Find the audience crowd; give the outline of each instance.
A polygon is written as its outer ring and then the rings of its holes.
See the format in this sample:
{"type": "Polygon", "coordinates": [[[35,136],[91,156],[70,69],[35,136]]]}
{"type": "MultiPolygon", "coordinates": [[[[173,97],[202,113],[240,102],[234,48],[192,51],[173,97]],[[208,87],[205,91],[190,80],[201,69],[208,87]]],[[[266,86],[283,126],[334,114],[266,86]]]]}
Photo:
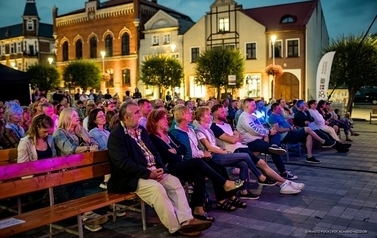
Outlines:
{"type": "MultiPolygon", "coordinates": [[[[306,163],[321,163],[313,154],[313,145],[325,148],[332,148],[341,153],[347,153],[350,149],[352,140],[350,136],[359,136],[353,127],[353,123],[348,113],[341,119],[329,102],[312,100],[294,100],[288,104],[284,99],[272,100],[266,103],[263,98],[255,101],[253,98],[233,99],[230,94],[219,102],[215,99],[203,100],[182,100],[176,95],[167,94],[164,101],[160,99],[149,101],[136,89],[132,97],[130,92],[126,91],[122,104],[118,95],[95,93],[91,89],[88,95],[79,89],[73,96],[58,89],[52,96],[52,100],[47,99],[45,93],[36,89],[33,95],[33,103],[28,106],[20,106],[17,100],[0,103],[0,149],[18,148],[18,163],[74,154],[108,149],[112,173],[105,176],[103,182],[99,185],[101,189],[119,193],[134,192],[143,200],[154,208],[162,223],[170,232],[188,236],[199,235],[203,230],[208,229],[215,220],[205,205],[207,191],[206,187],[207,179],[213,183],[217,209],[228,212],[248,206],[242,199],[258,199],[260,195],[254,194],[250,187],[253,180],[251,174],[255,176],[257,183],[263,186],[278,186],[280,194],[299,194],[306,185],[295,181],[299,177],[287,169],[282,158],[293,145],[303,146],[306,151],[306,163]],[[263,154],[270,155],[276,171],[263,159],[258,157],[263,154]],[[189,200],[183,187],[184,182],[191,185],[193,190],[189,200]],[[345,143],[340,138],[340,128],[345,132],[345,143]],[[231,180],[236,174],[240,178],[231,180]]],[[[58,202],[63,202],[86,195],[80,182],[55,188],[58,202]]],[[[85,228],[94,232],[100,230],[107,219],[100,219],[95,223],[86,223],[85,228]]],[[[93,212],[89,212],[83,215],[83,221],[100,215],[93,212]]],[[[117,215],[122,216],[126,214],[120,211],[117,215]]]]}

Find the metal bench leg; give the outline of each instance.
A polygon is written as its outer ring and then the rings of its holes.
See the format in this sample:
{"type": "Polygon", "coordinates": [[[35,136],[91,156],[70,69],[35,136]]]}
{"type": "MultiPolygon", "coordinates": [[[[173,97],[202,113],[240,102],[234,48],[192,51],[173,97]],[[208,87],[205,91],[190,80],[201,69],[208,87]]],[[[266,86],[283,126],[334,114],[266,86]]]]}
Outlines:
{"type": "Polygon", "coordinates": [[[20,215],[22,213],[22,209],[21,196],[18,196],[17,199],[18,215],[20,215]]]}
{"type": "Polygon", "coordinates": [[[140,199],[141,213],[142,217],[142,221],[143,231],[146,231],[147,227],[146,220],[145,205],[144,201],[140,199]]]}
{"type": "Polygon", "coordinates": [[[83,231],[83,226],[81,214],[79,214],[78,216],[77,214],[77,218],[78,230],[79,238],[84,238],[83,231]]]}

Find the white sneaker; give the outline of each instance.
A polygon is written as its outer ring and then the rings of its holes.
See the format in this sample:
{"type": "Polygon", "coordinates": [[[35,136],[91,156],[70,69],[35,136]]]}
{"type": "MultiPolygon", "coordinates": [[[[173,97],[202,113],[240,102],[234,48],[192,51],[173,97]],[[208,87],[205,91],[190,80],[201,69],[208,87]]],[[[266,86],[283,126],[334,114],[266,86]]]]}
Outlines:
{"type": "Polygon", "coordinates": [[[107,190],[107,182],[102,182],[99,186],[101,189],[106,190],[107,190]]]}
{"type": "Polygon", "coordinates": [[[280,188],[280,193],[283,194],[297,194],[301,192],[301,190],[296,189],[290,186],[290,183],[286,181],[286,182],[281,185],[280,188]]]}
{"type": "MultiPolygon", "coordinates": [[[[82,220],[85,222],[86,220],[95,219],[101,216],[101,215],[95,213],[91,211],[86,213],[85,212],[82,216],[82,220]]],[[[103,217],[98,219],[93,221],[93,222],[88,223],[88,224],[92,224],[99,225],[106,223],[108,221],[108,217],[106,216],[103,217]]]]}
{"type": "Polygon", "coordinates": [[[89,223],[85,225],[84,224],[84,228],[92,232],[96,232],[102,229],[102,226],[101,225],[91,224],[93,223],[89,223]]]}
{"type": "Polygon", "coordinates": [[[305,186],[305,184],[303,183],[297,183],[292,181],[288,181],[290,182],[290,186],[295,189],[300,190],[302,190],[305,186]]]}

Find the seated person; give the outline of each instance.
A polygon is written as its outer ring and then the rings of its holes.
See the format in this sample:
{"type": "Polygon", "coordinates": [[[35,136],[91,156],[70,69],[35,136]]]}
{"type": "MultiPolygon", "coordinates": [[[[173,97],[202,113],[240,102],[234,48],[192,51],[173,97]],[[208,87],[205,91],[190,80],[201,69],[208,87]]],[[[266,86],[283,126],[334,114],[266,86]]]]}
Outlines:
{"type": "Polygon", "coordinates": [[[271,105],[272,114],[269,118],[269,123],[280,133],[281,137],[281,141],[293,143],[304,142],[306,143],[307,154],[306,163],[320,163],[320,161],[315,158],[312,154],[312,142],[313,138],[321,143],[323,147],[331,147],[335,145],[335,142],[332,143],[321,138],[316,134],[308,127],[296,128],[292,126],[286,121],[281,114],[281,108],[277,102],[271,105]]]}
{"type": "MultiPolygon", "coordinates": [[[[225,113],[224,109],[222,105],[219,104],[212,107],[213,122],[211,126],[213,133],[216,138],[216,144],[220,147],[227,151],[232,153],[227,155],[234,155],[243,153],[249,156],[245,159],[248,165],[252,163],[262,170],[262,172],[273,179],[277,181],[278,186],[280,186],[280,193],[285,194],[296,194],[301,192],[305,185],[301,183],[292,182],[281,177],[276,172],[271,169],[265,161],[260,159],[252,153],[246,145],[241,144],[242,137],[237,131],[233,131],[230,124],[226,123],[225,113]]],[[[241,190],[239,194],[242,199],[245,195],[241,190]]]]}
{"type": "Polygon", "coordinates": [[[268,117],[266,109],[262,100],[257,100],[256,103],[257,108],[254,113],[254,114],[262,124],[265,128],[269,128],[268,121],[268,117]]]}
{"type": "Polygon", "coordinates": [[[348,147],[349,149],[350,144],[344,144],[340,142],[336,141],[330,136],[326,133],[319,129],[317,125],[314,123],[314,119],[313,118],[310,114],[307,108],[307,106],[304,100],[298,100],[297,105],[296,103],[297,110],[294,116],[294,124],[299,127],[303,128],[304,127],[308,127],[314,131],[318,136],[326,140],[330,144],[335,142],[335,145],[331,147],[333,148],[339,152],[349,152],[348,147]]]}
{"type": "Polygon", "coordinates": [[[147,129],[150,134],[150,138],[161,156],[164,163],[172,174],[182,180],[193,182],[193,192],[191,198],[190,204],[193,210],[193,217],[202,220],[214,221],[216,219],[204,211],[203,205],[205,201],[205,178],[208,177],[214,182],[222,186],[226,190],[231,190],[232,188],[236,188],[235,183],[224,178],[204,162],[204,160],[199,159],[185,160],[181,160],[186,152],[186,147],[179,143],[173,136],[168,133],[167,113],[164,108],[160,108],[156,109],[153,109],[148,116],[147,121],[147,129]]]}
{"type": "MultiPolygon", "coordinates": [[[[198,148],[199,142],[194,131],[195,130],[188,125],[192,120],[192,115],[190,109],[186,106],[180,106],[175,108],[174,115],[176,119],[177,123],[174,127],[170,132],[177,140],[179,142],[185,146],[187,150],[182,160],[201,159],[206,163],[214,170],[227,180],[230,180],[227,171],[225,167],[216,163],[212,158],[212,154],[208,151],[204,151],[198,148]]],[[[235,196],[236,192],[233,190],[229,192],[225,191],[223,187],[216,183],[213,183],[214,190],[217,201],[217,209],[227,211],[234,211],[237,207],[242,208],[246,207],[246,203],[242,202],[235,196]]],[[[241,187],[243,185],[243,181],[241,181],[238,187],[241,187]]]]}
{"type": "Polygon", "coordinates": [[[21,106],[17,103],[14,101],[10,101],[6,103],[6,105],[4,113],[5,117],[5,125],[3,129],[2,127],[2,133],[0,136],[0,138],[2,149],[17,148],[21,138],[24,137],[25,133],[24,129],[20,126],[21,122],[22,122],[23,110],[21,106]]]}
{"type": "Polygon", "coordinates": [[[172,234],[177,232],[182,235],[199,235],[204,230],[208,229],[212,224],[210,221],[204,221],[193,218],[184,190],[179,180],[174,176],[170,174],[152,143],[146,130],[138,124],[141,116],[139,107],[137,103],[132,101],[121,104],[119,111],[120,124],[115,127],[110,133],[107,146],[108,150],[111,168],[111,175],[107,187],[109,192],[122,193],[135,192],[141,199],[154,208],[158,216],[163,224],[168,230],[172,234]]]}
{"type": "Polygon", "coordinates": [[[281,177],[292,180],[297,178],[297,176],[287,171],[280,155],[284,155],[286,151],[280,147],[275,144],[280,144],[280,136],[274,128],[269,129],[265,129],[258,119],[253,114],[256,109],[256,105],[254,99],[250,98],[246,98],[244,101],[244,110],[240,116],[239,120],[237,124],[237,130],[242,137],[242,144],[246,144],[251,151],[256,152],[266,153],[266,154],[270,153],[273,161],[279,172],[281,177]]]}

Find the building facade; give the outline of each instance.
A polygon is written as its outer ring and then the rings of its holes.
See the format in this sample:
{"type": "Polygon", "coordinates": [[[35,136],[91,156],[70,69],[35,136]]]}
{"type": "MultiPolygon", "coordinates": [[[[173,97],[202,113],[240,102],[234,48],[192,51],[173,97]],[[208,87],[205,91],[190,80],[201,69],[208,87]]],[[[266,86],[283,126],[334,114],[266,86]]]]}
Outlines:
{"type": "Polygon", "coordinates": [[[23,71],[27,70],[29,66],[38,63],[48,63],[48,58],[55,56],[52,51],[54,42],[53,33],[53,27],[51,24],[41,23],[39,18],[35,0],[26,0],[24,11],[22,17],[22,23],[17,24],[0,28],[0,63],[9,67],[23,71]]]}
{"type": "Polygon", "coordinates": [[[315,98],[315,87],[316,71],[323,47],[328,44],[329,38],[320,1],[316,0],[296,3],[249,9],[244,9],[233,0],[216,0],[210,7],[210,11],[197,22],[184,36],[184,64],[187,95],[192,98],[213,96],[217,93],[212,89],[195,84],[195,67],[196,58],[205,50],[212,47],[227,47],[238,49],[245,57],[245,67],[243,85],[235,94],[241,97],[285,98],[289,100],[295,98],[315,98]],[[265,72],[266,66],[274,63],[283,67],[283,75],[275,80],[265,72]],[[273,45],[271,40],[272,35],[277,36],[273,45]]]}

